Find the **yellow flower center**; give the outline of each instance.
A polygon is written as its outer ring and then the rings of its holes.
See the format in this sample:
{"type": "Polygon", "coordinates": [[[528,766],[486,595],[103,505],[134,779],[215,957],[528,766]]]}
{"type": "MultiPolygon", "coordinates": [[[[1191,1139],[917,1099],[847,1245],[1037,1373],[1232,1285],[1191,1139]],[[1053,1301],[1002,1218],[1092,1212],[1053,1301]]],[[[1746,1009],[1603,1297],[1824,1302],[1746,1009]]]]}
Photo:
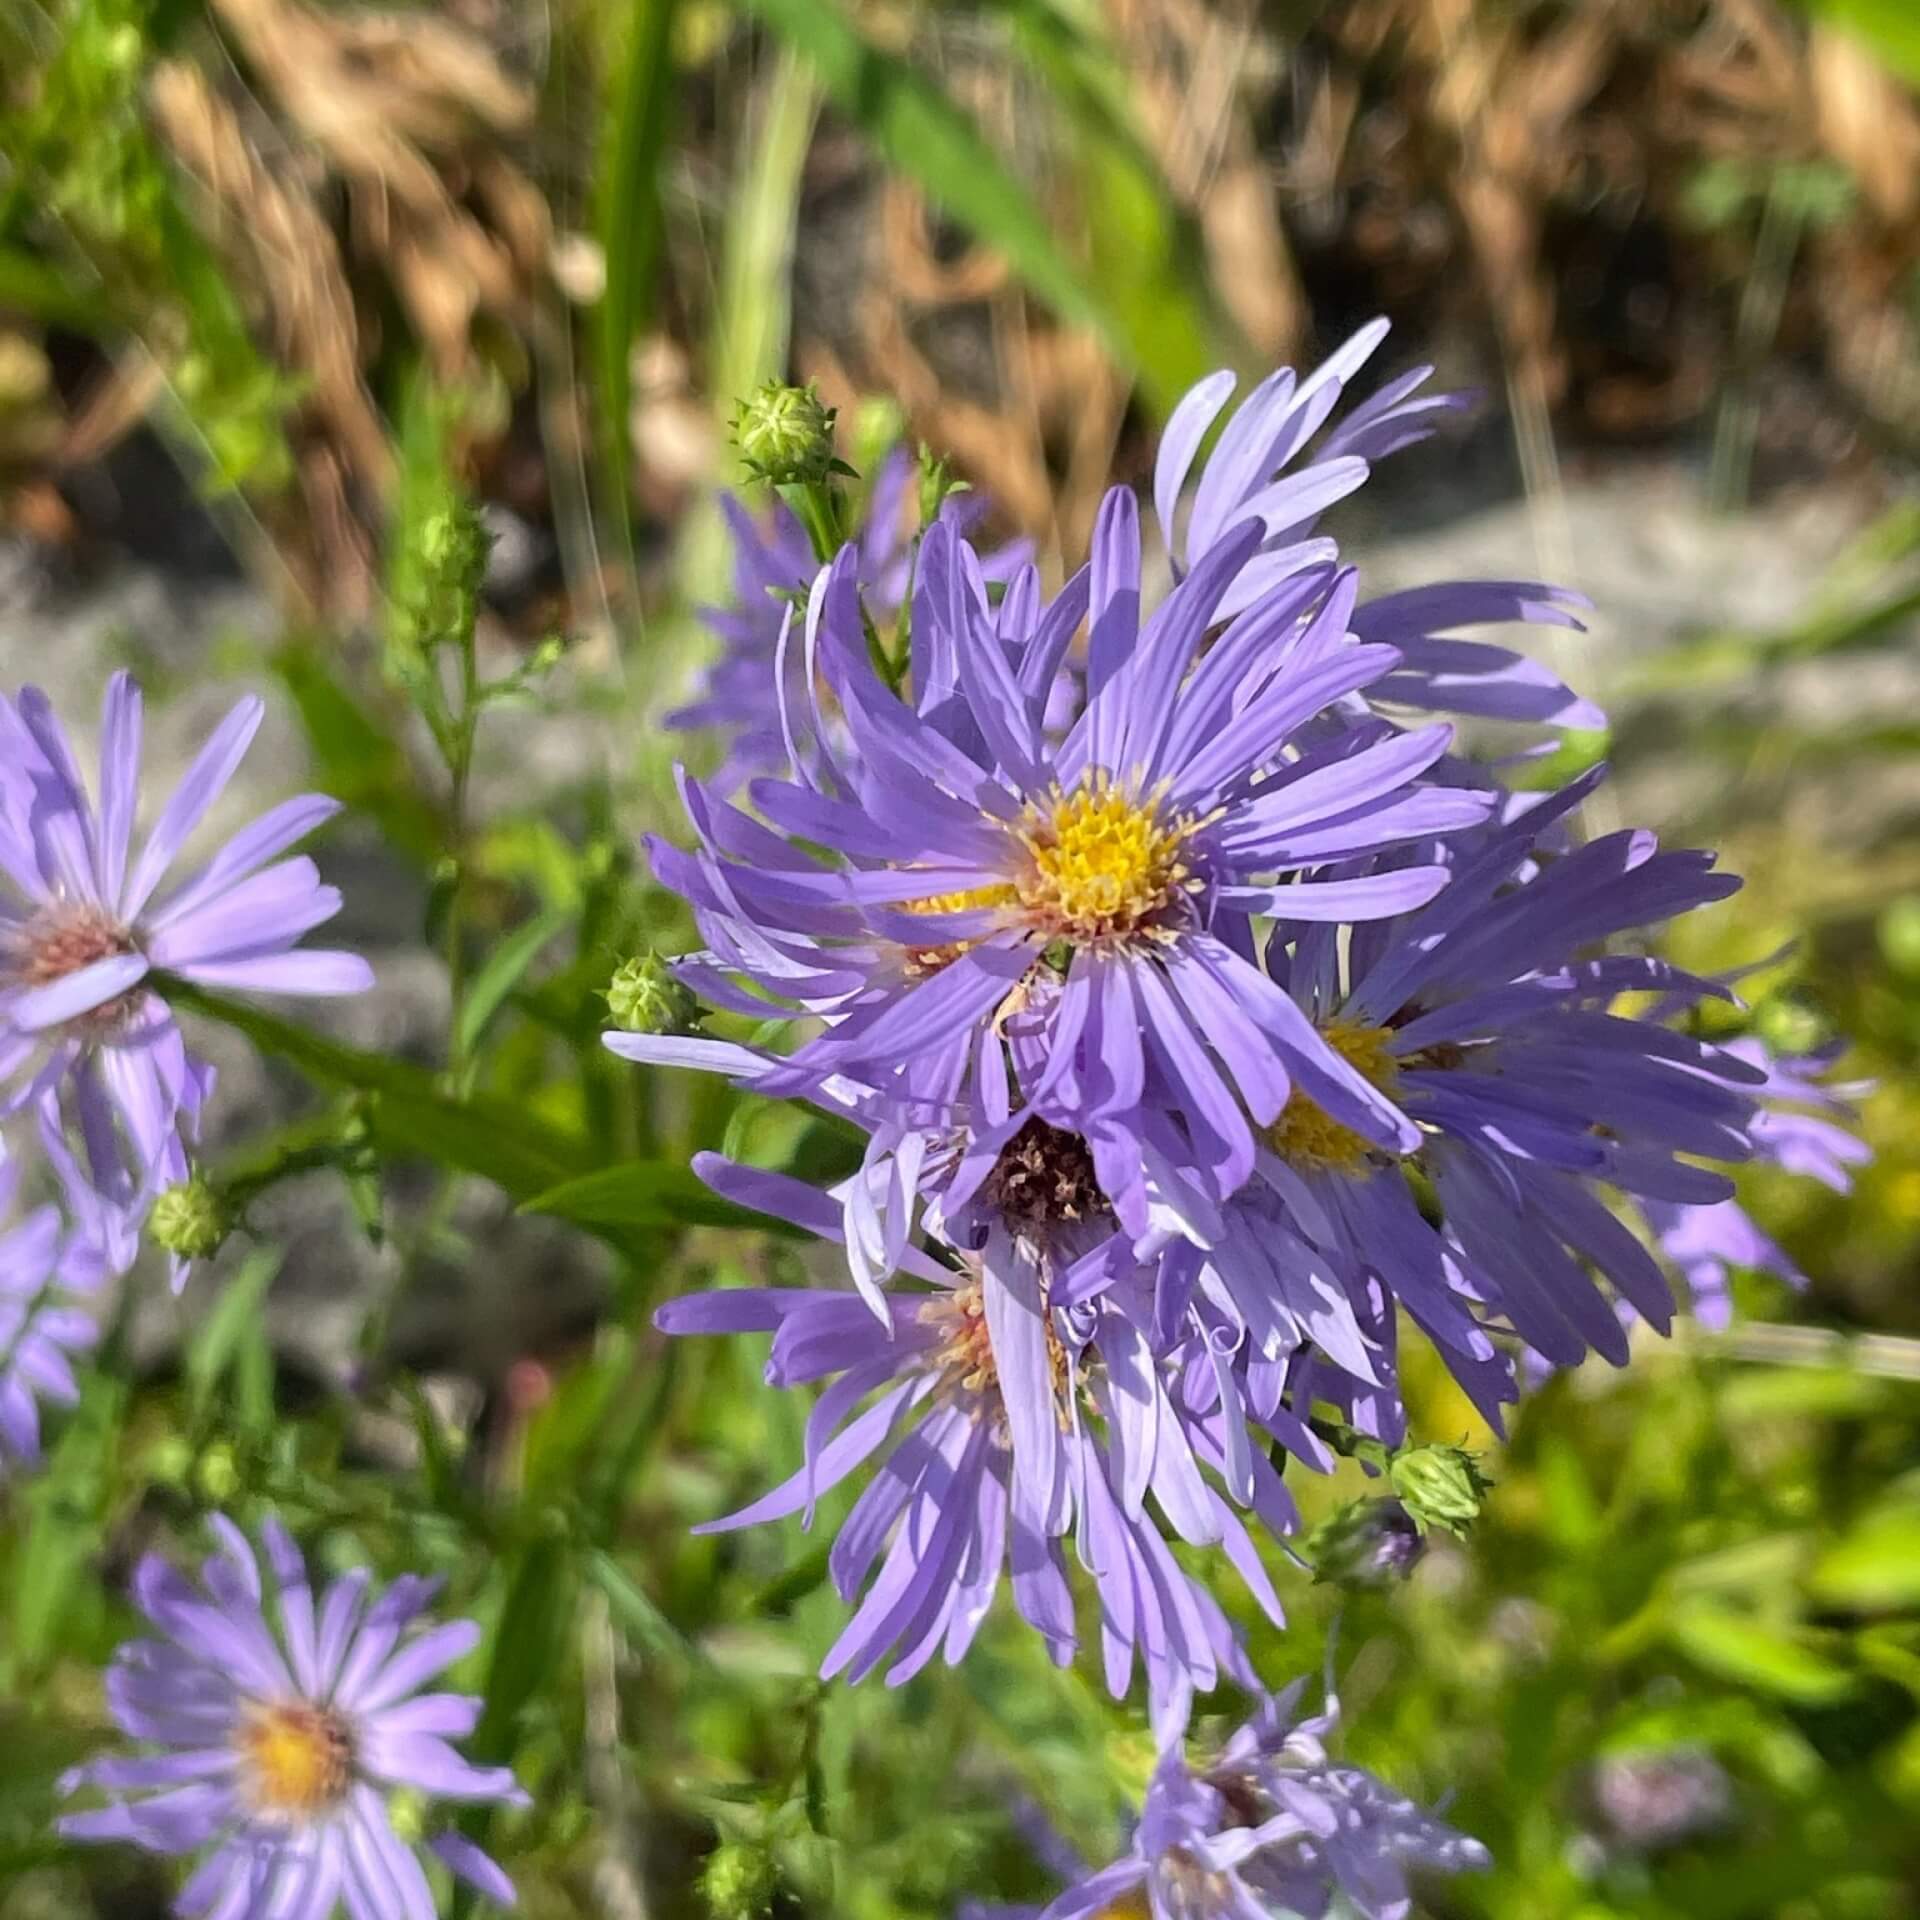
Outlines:
{"type": "Polygon", "coordinates": [[[252,1800],[262,1811],[309,1817],[330,1810],[345,1798],[353,1778],[354,1751],[350,1726],[338,1712],[305,1704],[262,1706],[251,1710],[237,1735],[252,1800]]]}
{"type": "Polygon", "coordinates": [[[912,914],[928,916],[954,914],[1011,903],[1016,897],[1014,889],[1003,882],[970,889],[936,894],[903,903],[904,910],[912,914]]]}
{"type": "Polygon", "coordinates": [[[1017,885],[1018,902],[1040,930],[1078,945],[1123,939],[1151,929],[1176,903],[1190,875],[1182,851],[1197,823],[1190,818],[1162,819],[1155,795],[1140,796],[1098,769],[1068,793],[1056,791],[1046,805],[1030,807],[1020,830],[1030,864],[1017,885]]]}
{"type": "MultiPolygon", "coordinates": [[[[1281,1114],[1266,1133],[1269,1144],[1283,1160],[1304,1171],[1338,1173],[1352,1178],[1364,1173],[1376,1148],[1364,1137],[1329,1115],[1296,1084],[1281,1114]]],[[[1385,1027],[1366,1027],[1335,1021],[1322,1030],[1322,1038],[1335,1053],[1380,1091],[1392,1094],[1398,1080],[1397,1064],[1391,1051],[1392,1030],[1385,1027]]]]}
{"type": "Polygon", "coordinates": [[[1098,1910],[1091,1920],[1152,1920],[1145,1888],[1137,1888],[1098,1910]]]}
{"type": "MultiPolygon", "coordinates": [[[[1014,889],[1005,883],[995,883],[971,889],[941,893],[902,903],[903,909],[910,914],[926,916],[954,914],[1012,903],[1016,897],[1014,889]]],[[[909,974],[918,977],[936,972],[964,953],[973,942],[967,938],[950,942],[911,947],[906,955],[909,974]]]]}
{"type": "MultiPolygon", "coordinates": [[[[945,1392],[999,1397],[1000,1385],[980,1280],[976,1278],[946,1292],[931,1296],[919,1307],[922,1321],[935,1328],[942,1340],[932,1359],[945,1392]]],[[[1058,1336],[1049,1311],[1046,1321],[1046,1336],[1054,1394],[1063,1431],[1069,1424],[1066,1402],[1069,1368],[1066,1351],[1058,1336]]]]}

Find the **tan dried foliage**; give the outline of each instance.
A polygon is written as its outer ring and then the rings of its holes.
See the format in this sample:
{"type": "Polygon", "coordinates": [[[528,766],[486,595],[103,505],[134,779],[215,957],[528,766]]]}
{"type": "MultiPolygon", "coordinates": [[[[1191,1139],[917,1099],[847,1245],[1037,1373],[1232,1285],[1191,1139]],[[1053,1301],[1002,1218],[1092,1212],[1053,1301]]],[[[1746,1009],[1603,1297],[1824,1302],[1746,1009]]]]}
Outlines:
{"type": "Polygon", "coordinates": [[[311,406],[367,487],[383,494],[392,469],[385,431],[361,376],[361,342],[353,297],[335,237],[298,169],[270,166],[233,105],[212,87],[199,66],[180,59],[159,63],[150,82],[149,105],[159,134],[205,193],[208,235],[227,257],[245,262],[245,281],[264,300],[276,354],[311,380],[311,406]]]}
{"type": "Polygon", "coordinates": [[[471,364],[476,320],[486,316],[523,331],[534,286],[547,269],[553,240],[545,198],[508,155],[533,124],[532,91],[509,75],[484,41],[449,19],[430,13],[324,13],[284,0],[215,0],[215,9],[290,132],[305,140],[346,188],[355,252],[386,267],[403,308],[441,374],[455,377],[471,364]]]}

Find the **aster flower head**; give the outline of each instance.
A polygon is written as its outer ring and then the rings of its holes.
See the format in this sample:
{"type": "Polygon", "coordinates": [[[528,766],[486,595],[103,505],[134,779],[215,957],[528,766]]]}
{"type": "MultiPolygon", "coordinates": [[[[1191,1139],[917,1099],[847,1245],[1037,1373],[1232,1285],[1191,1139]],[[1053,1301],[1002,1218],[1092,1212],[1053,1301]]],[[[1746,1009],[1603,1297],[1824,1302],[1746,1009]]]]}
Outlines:
{"type": "Polygon", "coordinates": [[[1116,491],[1103,513],[1091,565],[1044,610],[1029,572],[994,606],[963,542],[936,526],[919,554],[926,609],[913,623],[915,703],[885,685],[868,657],[851,564],[844,555],[814,587],[806,641],[852,743],[847,756],[824,755],[820,775],[752,786],[765,826],[687,780],[682,784],[701,851],[654,845],[655,872],[692,901],[710,949],[682,973],[709,1001],[764,1010],[769,991],[830,1025],[790,1059],[791,1090],[840,1074],[936,1112],[963,1096],[994,1126],[1021,1109],[1102,1135],[1107,1187],[1135,1225],[1144,1151],[1139,1110],[1162,1111],[1188,1131],[1224,1191],[1251,1173],[1256,1124],[1276,1119],[1296,1079],[1356,1131],[1410,1148],[1414,1130],[1249,960],[1253,916],[1279,910],[1341,922],[1404,910],[1430,898],[1447,876],[1433,861],[1350,880],[1328,870],[1386,847],[1455,830],[1487,816],[1487,795],[1420,781],[1449,746],[1449,729],[1342,728],[1317,736],[1309,725],[1332,701],[1369,683],[1398,656],[1350,638],[1353,576],[1319,567],[1280,584],[1202,650],[1221,597],[1263,537],[1259,519],[1240,521],[1144,626],[1139,619],[1140,550],[1131,496],[1116,491]],[[1066,642],[1085,617],[1090,633],[1087,706],[1062,740],[1047,737],[1043,704],[1066,642]],[[1005,1052],[1025,1052],[1033,1068],[1015,1082],[1005,1052]]]}
{"type": "Polygon", "coordinates": [[[229,783],[264,715],[259,700],[244,700],[221,722],[135,848],[142,740],[142,700],[130,676],[120,672],[108,684],[103,707],[98,805],[90,798],[67,735],[37,688],[0,701],[0,1118],[32,1104],[77,1124],[92,1181],[103,1196],[138,1217],[159,1187],[187,1177],[182,1130],[191,1132],[212,1083],[212,1070],[192,1057],[154,980],[165,973],[211,988],[308,995],[357,993],[372,983],[365,960],[347,953],[296,949],[301,936],[339,911],[340,898],[305,857],[278,857],[338,811],[336,802],[313,794],[284,802],[229,840],[197,872],[168,888],[166,878],[190,837],[229,783]]]}
{"type": "MultiPolygon", "coordinates": [[[[1607,943],[1724,896],[1738,885],[1700,852],[1662,852],[1651,834],[1628,830],[1572,847],[1561,823],[1601,776],[1598,770],[1554,796],[1522,806],[1452,847],[1453,881],[1432,904],[1358,930],[1344,946],[1318,926],[1281,927],[1268,963],[1326,1040],[1418,1126],[1415,1148],[1405,1155],[1381,1150],[1307,1095],[1292,1099],[1263,1137],[1259,1182],[1284,1206],[1293,1232],[1316,1251],[1320,1272],[1378,1344],[1389,1337],[1380,1290],[1426,1330],[1490,1420],[1516,1391],[1510,1358],[1488,1331],[1503,1326],[1555,1364],[1574,1364],[1590,1349],[1623,1363],[1627,1337],[1598,1275],[1640,1316],[1665,1331],[1673,1301],[1659,1263],[1610,1208],[1607,1195],[1708,1206],[1732,1192],[1726,1175],[1697,1163],[1749,1158],[1760,1072],[1725,1049],[1613,1008],[1623,992],[1703,994],[1720,990],[1644,953],[1607,951],[1607,943]]],[[[1236,1217],[1207,1260],[1210,1273],[1251,1322],[1269,1285],[1236,1217]]]]}
{"type": "MultiPolygon", "coordinates": [[[[388,1801],[397,1791],[464,1803],[526,1804],[508,1769],[471,1767],[449,1743],[473,1732],[482,1705],[476,1698],[421,1689],[478,1644],[479,1627],[460,1621],[411,1634],[437,1583],[407,1575],[376,1597],[364,1572],[345,1574],[316,1595],[301,1551],[276,1521],[261,1528],[267,1578],[245,1536],[225,1517],[214,1517],[220,1544],[196,1585],[155,1555],[142,1560],[132,1595],[158,1635],[124,1644],[107,1676],[108,1703],[121,1730],[153,1753],[101,1758],[66,1776],[64,1792],[104,1792],[109,1805],[64,1816],[59,1829],[71,1839],[126,1842],[158,1855],[202,1857],[174,1906],[180,1915],[275,1916],[275,1920],[326,1920],[342,1909],[354,1920],[430,1920],[437,1907],[420,1857],[395,1828],[388,1801]]],[[[493,1861],[460,1835],[448,1831],[428,1844],[443,1864],[493,1902],[513,1904],[513,1886],[493,1861]]]]}
{"type": "Polygon", "coordinates": [[[1063,1893],[1042,1911],[1041,1920],[1094,1920],[1105,1914],[1139,1914],[1153,1920],[1318,1920],[1349,1912],[1368,1920],[1403,1920],[1411,1911],[1409,1873],[1450,1874],[1487,1867],[1486,1850],[1364,1770],[1339,1762],[1327,1750],[1338,1723],[1338,1705],[1330,1691],[1324,1712],[1307,1719],[1297,1712],[1303,1681],[1278,1696],[1264,1696],[1256,1715],[1204,1764],[1195,1766],[1186,1753],[1184,1707],[1161,1716],[1162,1751],[1126,1855],[1063,1893]]]}
{"type": "MultiPolygon", "coordinates": [[[[1152,1291],[1086,1279],[1122,1238],[1088,1212],[1103,1211],[1084,1144],[1025,1130],[1008,1143],[959,1224],[896,1257],[903,1282],[881,1295],[882,1319],[852,1290],[732,1289],[670,1301],[655,1318],[669,1334],[772,1332],[771,1386],[824,1386],[808,1422],[803,1467],[778,1489],[702,1531],[726,1530],[801,1513],[811,1526],[817,1500],[871,1459],[880,1464],[843,1525],[828,1560],[832,1580],[855,1613],[822,1669],[857,1680],[891,1658],[889,1684],[905,1681],[938,1652],[955,1664],[969,1649],[1003,1579],[1010,1575],[1015,1607],[1064,1665],[1077,1647],[1067,1542],[1098,1597],[1104,1674],[1117,1697],[1140,1665],[1155,1699],[1248,1674],[1236,1637],[1211,1594],[1177,1564],[1161,1527],[1192,1545],[1219,1545],[1271,1618],[1281,1609],[1244,1524],[1220,1489],[1227,1476],[1217,1396],[1187,1393],[1188,1351],[1157,1357],[1148,1334],[1152,1291]]],[[[696,1168],[719,1192],[838,1241],[847,1232],[844,1198],[706,1155],[696,1168]]],[[[1269,1518],[1292,1525],[1292,1502],[1262,1457],[1269,1518]]]]}
{"type": "MultiPolygon", "coordinates": [[[[64,1225],[57,1208],[34,1209],[0,1234],[0,1480],[39,1464],[42,1406],[73,1406],[79,1395],[72,1362],[95,1345],[99,1326],[89,1304],[104,1278],[105,1264],[98,1244],[64,1225]]],[[[0,1218],[9,1213],[21,1177],[18,1161],[0,1164],[0,1218]]]]}

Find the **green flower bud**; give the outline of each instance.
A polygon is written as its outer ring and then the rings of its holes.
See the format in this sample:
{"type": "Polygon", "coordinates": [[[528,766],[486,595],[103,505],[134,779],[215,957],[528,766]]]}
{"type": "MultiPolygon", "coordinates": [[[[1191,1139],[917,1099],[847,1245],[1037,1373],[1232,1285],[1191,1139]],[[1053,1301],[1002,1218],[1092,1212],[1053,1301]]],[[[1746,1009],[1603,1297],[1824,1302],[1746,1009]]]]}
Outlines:
{"type": "Polygon", "coordinates": [[[240,1475],[234,1453],[230,1447],[220,1444],[209,1448],[200,1459],[196,1478],[201,1495],[213,1506],[224,1506],[233,1496],[240,1486],[240,1475]]]}
{"type": "Polygon", "coordinates": [[[682,1034],[692,1029],[698,1016],[698,1005],[690,991],[675,978],[666,962],[656,952],[648,951],[621,964],[604,993],[614,1023],[627,1032],[650,1034],[682,1034]]]}
{"type": "Polygon", "coordinates": [[[401,676],[422,670],[427,653],[440,644],[462,645],[475,628],[493,538],[475,505],[456,495],[418,520],[408,531],[394,563],[388,633],[390,667],[401,676]]]}
{"type": "Polygon", "coordinates": [[[221,1193],[196,1175],[158,1195],[148,1219],[148,1230],[153,1240],[166,1251],[191,1260],[208,1260],[219,1252],[233,1226],[232,1212],[221,1193]]]}
{"type": "Polygon", "coordinates": [[[1353,1591],[1385,1591],[1409,1575],[1426,1550],[1420,1526],[1399,1498],[1362,1498],[1340,1508],[1311,1533],[1303,1546],[1307,1557],[1314,1565],[1316,1582],[1336,1584],[1353,1591]]]}
{"type": "Polygon", "coordinates": [[[1389,1480],[1422,1531],[1435,1525],[1457,1534],[1464,1533],[1478,1517],[1482,1500],[1493,1484],[1479,1472],[1472,1456],[1456,1446],[1428,1446],[1409,1449],[1394,1456],[1389,1469],[1389,1480]]]}
{"type": "Polygon", "coordinates": [[[707,1860],[701,1876],[701,1891],[715,1920],[758,1920],[769,1911],[778,1883],[778,1874],[771,1859],[763,1849],[728,1841],[717,1847],[707,1860]]]}
{"type": "Polygon", "coordinates": [[[429,1803],[427,1797],[417,1790],[402,1788],[389,1795],[387,1806],[389,1820],[396,1834],[404,1844],[411,1846],[420,1843],[427,1835],[429,1803]]]}
{"type": "Polygon", "coordinates": [[[969,484],[954,477],[946,457],[937,457],[923,444],[919,450],[919,508],[921,525],[931,525],[938,516],[945,501],[954,494],[970,491],[969,484]]]}
{"type": "Polygon", "coordinates": [[[771,485],[806,484],[821,482],[838,467],[834,446],[835,410],[824,406],[812,384],[800,389],[773,380],[736,406],[733,426],[735,443],[745,467],[771,485]]]}

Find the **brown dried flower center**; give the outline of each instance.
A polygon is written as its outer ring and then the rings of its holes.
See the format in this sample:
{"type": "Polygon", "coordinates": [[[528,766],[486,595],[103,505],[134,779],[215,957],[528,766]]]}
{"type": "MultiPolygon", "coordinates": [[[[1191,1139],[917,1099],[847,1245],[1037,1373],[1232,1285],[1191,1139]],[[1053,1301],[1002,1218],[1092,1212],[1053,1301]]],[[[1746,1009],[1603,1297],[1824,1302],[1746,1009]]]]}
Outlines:
{"type": "Polygon", "coordinates": [[[1108,1203],[1099,1183],[1091,1150],[1082,1136],[1034,1119],[1027,1122],[1003,1148],[983,1187],[984,1198],[1015,1230],[1039,1239],[1062,1225],[1100,1217],[1108,1211],[1108,1203]]]}

